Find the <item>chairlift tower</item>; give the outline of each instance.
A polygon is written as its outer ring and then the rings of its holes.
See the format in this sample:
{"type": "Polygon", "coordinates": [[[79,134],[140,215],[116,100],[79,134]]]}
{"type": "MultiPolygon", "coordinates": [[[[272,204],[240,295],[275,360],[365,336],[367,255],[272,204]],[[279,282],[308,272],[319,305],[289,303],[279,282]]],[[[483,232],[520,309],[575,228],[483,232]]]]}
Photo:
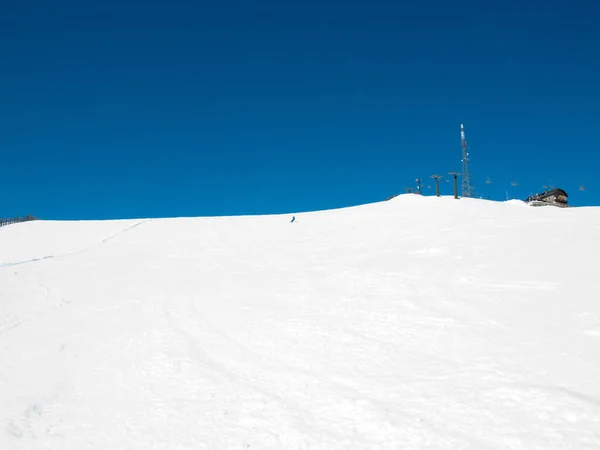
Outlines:
{"type": "Polygon", "coordinates": [[[462,197],[476,197],[475,191],[470,181],[469,164],[469,154],[464,130],[464,126],[465,125],[461,124],[461,133],[462,155],[462,197]]]}
{"type": "Polygon", "coordinates": [[[460,174],[461,173],[453,172],[449,172],[450,175],[453,175],[454,181],[454,198],[456,199],[460,198],[458,196],[458,189],[457,178],[460,174]]]}
{"type": "Polygon", "coordinates": [[[421,189],[421,180],[422,179],[418,178],[415,180],[417,184],[417,192],[420,196],[422,194],[421,189]]]}
{"type": "Polygon", "coordinates": [[[439,179],[444,178],[440,175],[437,175],[435,174],[430,177],[434,179],[435,179],[436,191],[436,196],[439,197],[440,197],[439,180],[439,179]]]}

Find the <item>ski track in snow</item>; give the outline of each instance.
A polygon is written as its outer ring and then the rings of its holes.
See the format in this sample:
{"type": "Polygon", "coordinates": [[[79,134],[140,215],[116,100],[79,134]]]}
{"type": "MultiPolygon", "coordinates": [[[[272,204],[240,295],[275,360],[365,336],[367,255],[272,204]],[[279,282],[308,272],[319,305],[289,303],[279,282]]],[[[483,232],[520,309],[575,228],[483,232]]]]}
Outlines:
{"type": "MultiPolygon", "coordinates": [[[[600,449],[600,315],[591,263],[598,250],[600,209],[563,211],[522,208],[521,204],[400,196],[392,201],[349,209],[297,215],[292,226],[287,216],[187,219],[142,221],[101,239],[90,234],[89,247],[3,265],[20,271],[0,271],[0,449],[85,449],[89,448],[242,449],[435,449],[600,449]],[[464,234],[454,218],[470,213],[474,226],[464,234]],[[553,240],[558,226],[566,230],[564,243],[553,240]],[[578,235],[567,232],[577,225],[578,235]]],[[[0,247],[17,244],[0,236],[0,247]]]]}
{"type": "Polygon", "coordinates": [[[11,267],[52,259],[69,257],[81,254],[88,251],[121,235],[136,228],[142,224],[150,222],[153,219],[148,219],[139,222],[102,239],[96,243],[79,250],[57,255],[49,255],[16,262],[0,263],[0,268],[11,267]]]}

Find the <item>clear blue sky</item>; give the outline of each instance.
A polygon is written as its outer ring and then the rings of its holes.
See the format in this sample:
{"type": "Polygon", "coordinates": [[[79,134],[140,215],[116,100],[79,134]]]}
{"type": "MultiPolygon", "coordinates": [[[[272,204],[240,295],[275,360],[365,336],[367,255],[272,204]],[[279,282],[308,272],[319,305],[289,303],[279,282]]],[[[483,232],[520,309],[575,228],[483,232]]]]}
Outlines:
{"type": "MultiPolygon", "coordinates": [[[[572,205],[600,205],[598,171],[600,164],[600,7],[598,1],[418,1],[275,1],[263,2],[152,0],[56,1],[22,0],[0,5],[0,167],[3,187],[0,196],[0,217],[31,213],[47,219],[78,219],[283,213],[339,207],[381,200],[414,184],[414,179],[461,169],[460,123],[464,122],[471,151],[473,183],[480,193],[500,201],[507,196],[523,198],[550,182],[568,191],[572,205]],[[578,191],[581,182],[588,190],[578,191]]],[[[443,193],[451,194],[451,183],[442,182],[443,193]]]]}

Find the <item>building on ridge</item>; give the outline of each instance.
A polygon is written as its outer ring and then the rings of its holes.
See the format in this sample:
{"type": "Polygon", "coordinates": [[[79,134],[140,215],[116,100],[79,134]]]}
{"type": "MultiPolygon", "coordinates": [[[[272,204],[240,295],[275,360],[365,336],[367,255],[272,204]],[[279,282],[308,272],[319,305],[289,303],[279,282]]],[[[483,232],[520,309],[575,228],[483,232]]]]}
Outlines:
{"type": "Polygon", "coordinates": [[[549,190],[542,193],[533,195],[528,197],[525,201],[528,204],[532,206],[546,206],[548,205],[560,207],[568,207],[568,194],[563,190],[559,188],[555,188],[550,190],[549,190]]]}

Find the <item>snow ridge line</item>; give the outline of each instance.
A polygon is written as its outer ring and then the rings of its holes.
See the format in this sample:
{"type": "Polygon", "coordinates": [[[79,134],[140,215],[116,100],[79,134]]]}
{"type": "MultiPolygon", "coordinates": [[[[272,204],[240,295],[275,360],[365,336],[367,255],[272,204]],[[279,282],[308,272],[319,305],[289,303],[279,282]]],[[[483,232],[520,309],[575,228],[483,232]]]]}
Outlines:
{"type": "Polygon", "coordinates": [[[63,258],[78,255],[90,250],[134,229],[143,224],[152,221],[152,219],[145,219],[133,225],[104,238],[98,242],[82,249],[73,252],[57,255],[49,255],[45,256],[22,261],[5,263],[0,263],[0,269],[8,267],[13,267],[50,259],[63,258]]]}

